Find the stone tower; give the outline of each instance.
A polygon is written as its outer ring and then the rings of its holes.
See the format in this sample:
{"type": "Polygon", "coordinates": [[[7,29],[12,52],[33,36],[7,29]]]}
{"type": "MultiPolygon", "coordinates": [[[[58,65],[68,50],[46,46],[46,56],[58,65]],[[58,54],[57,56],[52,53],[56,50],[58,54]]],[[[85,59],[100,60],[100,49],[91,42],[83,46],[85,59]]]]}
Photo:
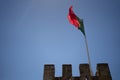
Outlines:
{"type": "Polygon", "coordinates": [[[43,80],[112,80],[108,64],[106,63],[101,63],[97,64],[96,70],[97,68],[96,75],[95,76],[91,76],[90,73],[90,69],[88,64],[80,64],[79,67],[80,76],[72,76],[72,65],[70,64],[63,64],[62,67],[62,76],[60,77],[56,77],[55,74],[55,68],[53,64],[48,64],[44,65],[44,73],[43,80]]]}

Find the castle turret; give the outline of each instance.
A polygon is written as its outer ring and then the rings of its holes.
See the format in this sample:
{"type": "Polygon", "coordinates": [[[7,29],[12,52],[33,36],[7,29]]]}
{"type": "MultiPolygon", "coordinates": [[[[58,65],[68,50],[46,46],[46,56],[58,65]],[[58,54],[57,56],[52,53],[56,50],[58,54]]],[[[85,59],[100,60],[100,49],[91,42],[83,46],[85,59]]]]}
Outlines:
{"type": "Polygon", "coordinates": [[[99,80],[112,80],[110,72],[108,65],[109,64],[103,63],[99,64],[97,64],[97,69],[96,76],[98,76],[99,80]]]}
{"type": "Polygon", "coordinates": [[[80,80],[86,80],[84,79],[88,80],[92,80],[92,78],[90,74],[90,71],[89,64],[80,64],[79,67],[80,73],[81,77],[80,75],[80,80]]]}
{"type": "Polygon", "coordinates": [[[62,65],[62,76],[58,77],[55,76],[55,68],[53,64],[50,64],[44,65],[44,75],[43,80],[112,80],[112,78],[110,72],[109,67],[107,63],[99,63],[101,64],[97,64],[97,68],[96,75],[95,76],[91,76],[90,73],[90,71],[89,64],[80,64],[79,66],[80,76],[72,76],[72,65],[70,64],[66,64],[62,65]]]}
{"type": "Polygon", "coordinates": [[[44,75],[43,80],[54,80],[55,76],[55,70],[54,65],[50,64],[46,65],[44,65],[44,75]]]}
{"type": "Polygon", "coordinates": [[[72,65],[68,64],[65,64],[61,67],[63,68],[62,71],[63,69],[62,74],[62,79],[65,80],[70,80],[68,79],[72,78],[72,65]]]}

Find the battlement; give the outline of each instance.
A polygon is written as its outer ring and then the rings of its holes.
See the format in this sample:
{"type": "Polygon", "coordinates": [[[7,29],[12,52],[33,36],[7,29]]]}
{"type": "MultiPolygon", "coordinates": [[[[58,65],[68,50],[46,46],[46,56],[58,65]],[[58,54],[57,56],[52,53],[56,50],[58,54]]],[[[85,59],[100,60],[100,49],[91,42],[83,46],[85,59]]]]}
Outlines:
{"type": "Polygon", "coordinates": [[[72,65],[70,64],[63,64],[62,67],[62,76],[60,77],[56,77],[55,74],[55,66],[52,64],[45,64],[44,67],[44,73],[43,80],[112,80],[112,78],[110,72],[109,67],[107,63],[101,63],[97,64],[96,70],[97,68],[96,75],[95,76],[91,76],[90,73],[90,69],[88,64],[80,64],[79,67],[80,76],[72,76],[72,65]]]}

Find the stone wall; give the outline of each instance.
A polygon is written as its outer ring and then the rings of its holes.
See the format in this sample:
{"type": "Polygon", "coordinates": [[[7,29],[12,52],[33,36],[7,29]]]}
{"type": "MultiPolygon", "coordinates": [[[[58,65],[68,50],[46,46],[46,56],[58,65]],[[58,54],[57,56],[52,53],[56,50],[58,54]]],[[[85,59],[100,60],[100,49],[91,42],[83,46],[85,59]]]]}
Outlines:
{"type": "Polygon", "coordinates": [[[90,69],[88,64],[80,64],[79,67],[80,76],[72,76],[72,65],[70,64],[63,64],[62,67],[62,76],[60,77],[56,77],[55,74],[55,66],[52,64],[45,64],[44,67],[44,71],[43,80],[112,80],[108,64],[106,63],[99,63],[98,65],[97,63],[96,72],[95,76],[91,76],[90,73],[90,69]]]}

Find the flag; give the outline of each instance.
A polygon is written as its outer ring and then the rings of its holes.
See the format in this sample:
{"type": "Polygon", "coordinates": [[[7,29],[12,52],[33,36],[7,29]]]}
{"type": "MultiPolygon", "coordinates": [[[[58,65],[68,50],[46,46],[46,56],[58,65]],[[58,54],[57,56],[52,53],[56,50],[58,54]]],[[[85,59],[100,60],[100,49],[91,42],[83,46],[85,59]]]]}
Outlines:
{"type": "Polygon", "coordinates": [[[69,10],[68,17],[69,22],[73,25],[78,29],[81,30],[81,31],[84,35],[85,37],[84,25],[83,24],[83,20],[76,16],[77,15],[73,12],[72,8],[74,7],[70,6],[69,10]]]}

